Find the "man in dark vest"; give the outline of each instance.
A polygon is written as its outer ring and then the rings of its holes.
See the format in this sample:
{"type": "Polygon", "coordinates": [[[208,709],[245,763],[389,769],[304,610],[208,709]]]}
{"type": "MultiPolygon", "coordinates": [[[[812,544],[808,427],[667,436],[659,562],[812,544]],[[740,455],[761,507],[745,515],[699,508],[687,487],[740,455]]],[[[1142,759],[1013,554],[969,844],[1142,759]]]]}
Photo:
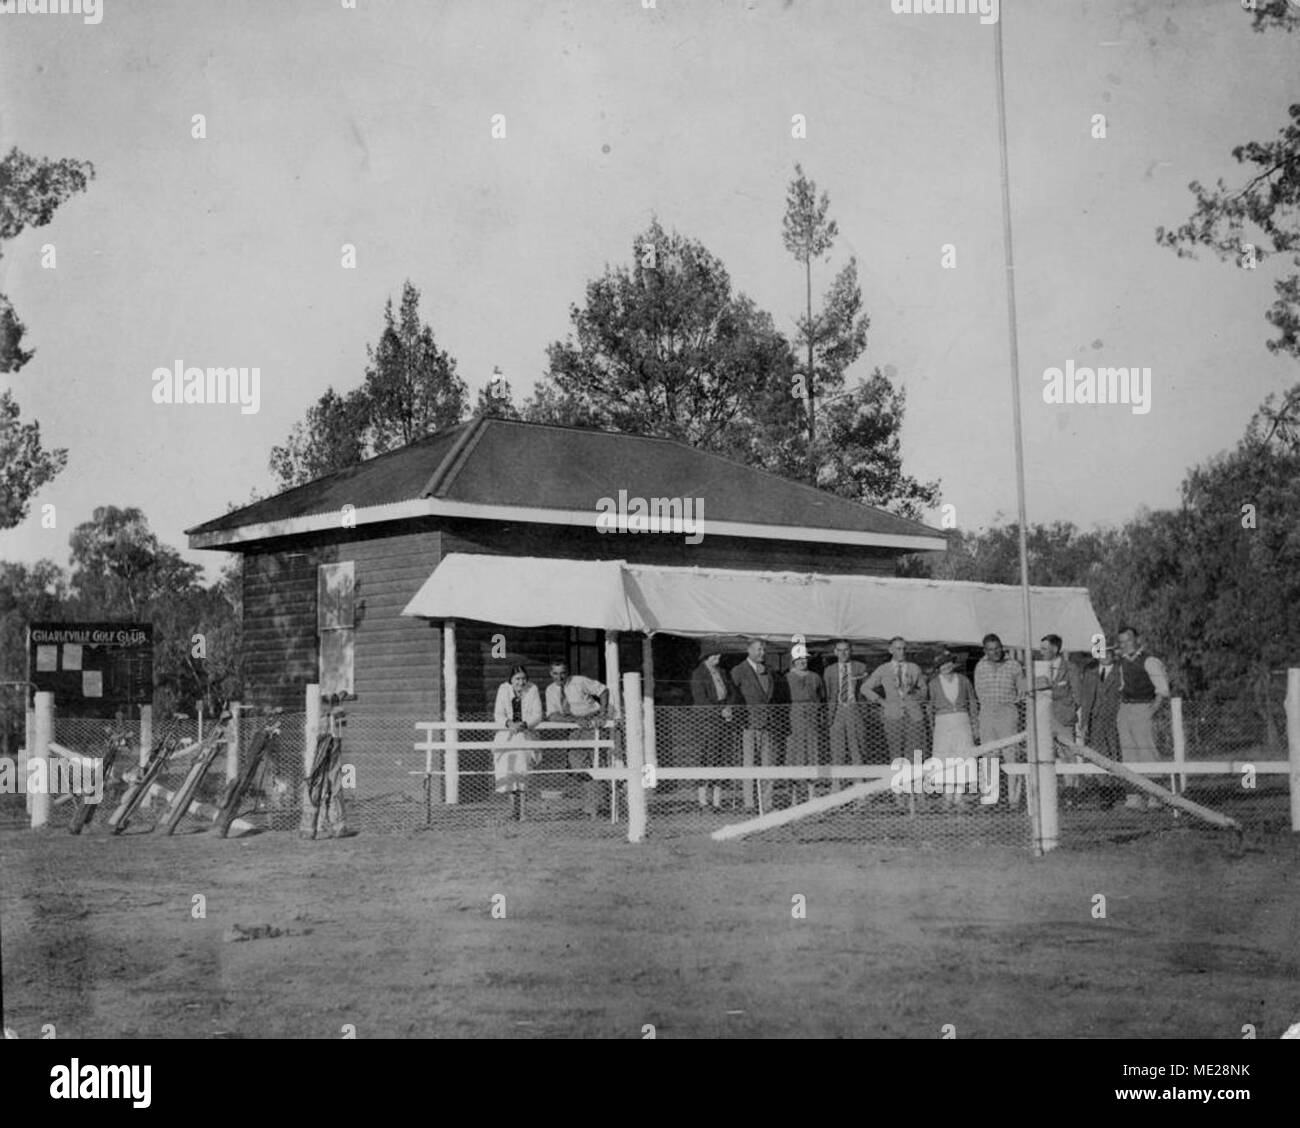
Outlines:
{"type": "MultiPolygon", "coordinates": [[[[1137,630],[1125,625],[1119,632],[1120,656],[1118,664],[1120,672],[1120,702],[1117,723],[1122,759],[1126,762],[1152,761],[1159,758],[1152,723],[1155,713],[1171,696],[1163,662],[1143,651],[1137,630]]],[[[1126,806],[1142,807],[1142,797],[1133,793],[1126,801],[1126,806]]],[[[1160,801],[1152,799],[1148,805],[1157,807],[1160,801]]]]}

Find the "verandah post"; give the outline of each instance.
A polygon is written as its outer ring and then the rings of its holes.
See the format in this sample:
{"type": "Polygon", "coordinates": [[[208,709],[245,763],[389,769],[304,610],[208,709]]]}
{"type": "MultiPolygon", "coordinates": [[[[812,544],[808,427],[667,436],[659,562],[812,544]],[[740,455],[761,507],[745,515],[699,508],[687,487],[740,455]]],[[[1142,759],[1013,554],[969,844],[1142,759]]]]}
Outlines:
{"type": "MultiPolygon", "coordinates": [[[[612,718],[617,719],[624,715],[621,700],[621,679],[619,649],[619,632],[615,630],[605,630],[605,682],[609,695],[609,713],[612,718]]],[[[610,823],[618,823],[618,803],[617,780],[611,780],[610,811],[610,823]]],[[[616,766],[616,749],[611,749],[610,767],[616,766]]]]}
{"type": "Polygon", "coordinates": [[[644,750],[645,762],[657,768],[657,747],[654,705],[655,681],[652,638],[647,633],[642,640],[643,697],[644,735],[644,750]]]}
{"type": "Polygon", "coordinates": [[[623,675],[623,688],[626,705],[626,732],[628,815],[628,842],[637,844],[643,840],[646,827],[646,800],[642,770],[645,763],[645,735],[643,727],[643,710],[641,706],[641,694],[640,675],[631,672],[623,675]]]}
{"type": "Polygon", "coordinates": [[[457,665],[456,621],[448,618],[443,625],[443,684],[444,688],[443,719],[445,726],[442,731],[446,747],[442,753],[433,755],[435,770],[440,757],[444,773],[441,784],[435,777],[431,784],[431,793],[435,802],[445,799],[446,804],[457,804],[459,799],[458,766],[458,690],[457,665]]]}

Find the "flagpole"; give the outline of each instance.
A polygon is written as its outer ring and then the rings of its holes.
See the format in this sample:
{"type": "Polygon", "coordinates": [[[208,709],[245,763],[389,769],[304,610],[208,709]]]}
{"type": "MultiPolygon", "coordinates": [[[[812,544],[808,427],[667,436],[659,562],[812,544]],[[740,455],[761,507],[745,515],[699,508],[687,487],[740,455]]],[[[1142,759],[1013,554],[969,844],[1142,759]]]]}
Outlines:
{"type": "Polygon", "coordinates": [[[1004,5],[994,27],[1005,273],[1007,296],[1011,386],[1019,532],[1019,554],[1023,625],[1025,640],[1025,673],[1028,695],[1026,707],[1026,760],[1028,767],[1026,782],[1026,798],[1030,813],[1034,854],[1039,857],[1044,853],[1037,773],[1037,713],[1032,653],[1033,649],[1032,621],[1028,566],[1025,483],[1014,260],[1011,215],[1002,26],[1005,10],[1004,5]]]}

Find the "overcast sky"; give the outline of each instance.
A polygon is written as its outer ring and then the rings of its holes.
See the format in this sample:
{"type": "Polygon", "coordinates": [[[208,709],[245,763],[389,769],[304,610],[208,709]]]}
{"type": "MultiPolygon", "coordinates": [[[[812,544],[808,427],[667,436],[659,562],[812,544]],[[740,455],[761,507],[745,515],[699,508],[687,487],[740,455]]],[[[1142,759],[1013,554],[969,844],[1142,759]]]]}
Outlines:
{"type": "MultiPolygon", "coordinates": [[[[868,351],[849,378],[889,365],[906,389],[905,470],[924,480],[938,477],[962,527],[977,528],[1015,510],[992,31],[977,15],[896,15],[888,0],[656,0],[442,0],[438,3],[320,0],[153,2],[106,0],[99,25],[71,15],[0,15],[0,143],[37,155],[91,159],[98,177],[52,221],[4,246],[0,283],[26,324],[37,357],[11,381],[25,417],[39,419],[46,445],[69,448],[68,468],[35,497],[30,519],[0,537],[0,559],[66,561],[68,533],[98,505],[140,506],[163,541],[183,548],[182,531],[273,485],[266,459],[327,385],[356,387],[388,297],[409,277],[423,292],[422,312],[474,391],[500,366],[521,399],[543,371],[545,345],[568,334],[568,308],[608,263],[628,263],[633,237],[655,216],[718,254],[734,282],[790,332],[803,299],[803,275],[780,241],[785,192],[797,160],[829,195],[842,237],[813,280],[819,292],[855,253],[871,323],[868,351]],[[153,370],[183,364],[260,367],[260,407],[153,404],[153,370]],[[356,244],[357,270],[340,267],[342,244],[356,244]],[[192,114],[206,115],[207,139],[191,138],[192,114]],[[792,114],[806,115],[807,139],[791,138],[792,114]],[[57,528],[41,529],[43,504],[56,505],[57,528]],[[45,243],[57,247],[57,269],[40,268],[45,243]],[[956,245],[957,269],[941,268],[944,243],[956,245]],[[491,138],[492,115],[505,114],[506,139],[491,138]]],[[[1296,380],[1296,365],[1265,351],[1275,265],[1250,272],[1156,248],[1153,229],[1189,216],[1189,180],[1244,179],[1230,152],[1239,142],[1274,139],[1296,94],[1298,35],[1255,34],[1236,0],[1011,0],[1003,5],[1029,517],[1094,527],[1175,502],[1186,469],[1235,443],[1260,400],[1296,380]],[[1151,410],[1043,403],[1043,371],[1067,362],[1151,368],[1151,410]],[[1106,114],[1106,139],[1090,136],[1097,113],[1106,114]]],[[[211,566],[224,556],[185,552],[211,566]]]]}

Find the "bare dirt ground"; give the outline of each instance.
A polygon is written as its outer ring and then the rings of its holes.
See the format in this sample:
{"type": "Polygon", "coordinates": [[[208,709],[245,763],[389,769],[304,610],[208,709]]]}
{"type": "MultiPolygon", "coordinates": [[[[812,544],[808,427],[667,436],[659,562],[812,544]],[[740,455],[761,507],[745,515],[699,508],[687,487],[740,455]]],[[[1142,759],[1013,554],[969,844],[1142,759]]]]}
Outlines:
{"type": "Polygon", "coordinates": [[[280,832],[221,842],[202,834],[108,836],[98,824],[79,839],[58,831],[0,830],[4,1024],[29,1039],[53,1022],[59,1037],[342,1037],[346,1023],[361,1037],[644,1037],[650,1024],[658,1037],[938,1037],[949,1023],[960,1037],[1240,1038],[1245,1023],[1272,1039],[1300,1016],[1300,836],[1274,835],[1238,851],[1229,837],[1175,831],[1036,859],[1014,848],[932,850],[833,841],[712,843],[702,832],[638,845],[574,831],[494,827],[308,842],[280,832]],[[283,934],[223,940],[234,925],[271,925],[283,934]],[[1097,894],[1105,896],[1105,919],[1092,915],[1097,894]],[[496,895],[504,897],[504,920],[491,915],[496,895]],[[204,898],[206,917],[192,915],[195,895],[204,898]],[[801,895],[807,918],[792,914],[801,895]]]}

